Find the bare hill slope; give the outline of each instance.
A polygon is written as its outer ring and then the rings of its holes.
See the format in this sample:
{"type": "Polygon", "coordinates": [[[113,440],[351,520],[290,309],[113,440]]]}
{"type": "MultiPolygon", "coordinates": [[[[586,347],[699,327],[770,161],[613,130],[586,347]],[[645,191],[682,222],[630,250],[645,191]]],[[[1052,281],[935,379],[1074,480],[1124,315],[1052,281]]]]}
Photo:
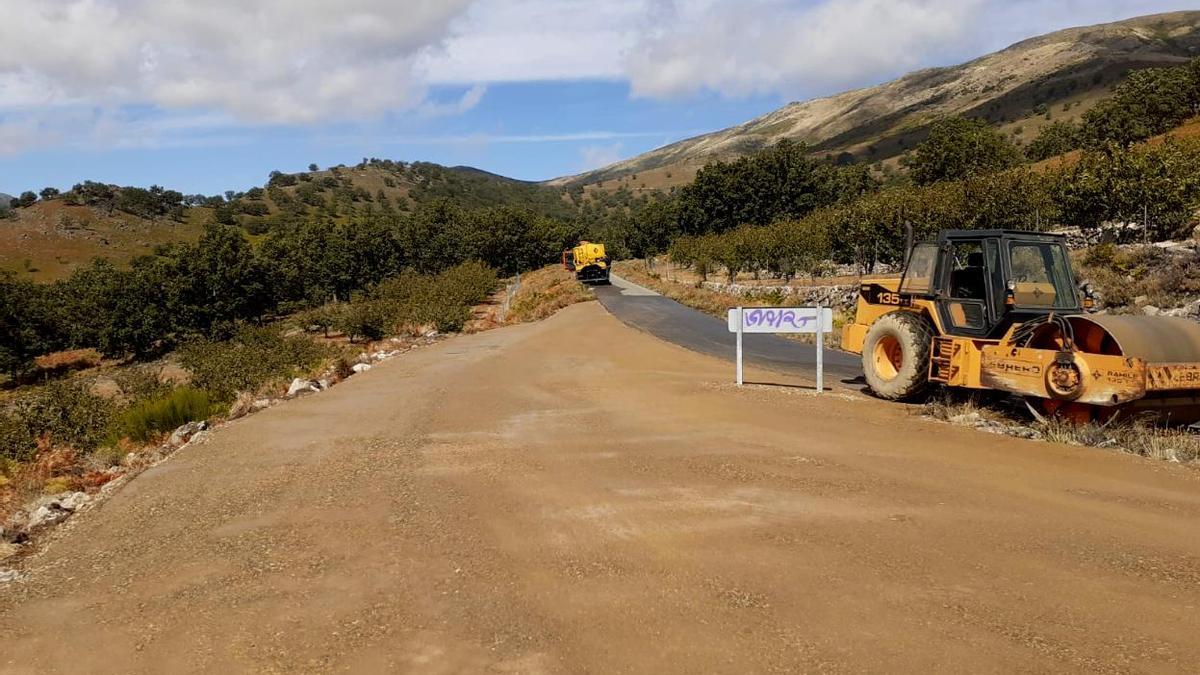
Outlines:
{"type": "Polygon", "coordinates": [[[958,66],[915,71],[889,83],[804,102],[793,103],[742,125],[681,141],[589,173],[555,179],[551,184],[589,184],[641,174],[635,183],[657,188],[688,181],[698,167],[712,160],[750,153],[786,137],[806,142],[822,154],[851,153],[855,158],[876,161],[895,157],[922,140],[928,121],[943,115],[962,115],[986,118],[1019,137],[1031,138],[1047,119],[1077,118],[1133,69],[1177,64],[1200,54],[1200,10],[1139,17],[1116,23],[1068,29],[1025,41],[958,66]]]}

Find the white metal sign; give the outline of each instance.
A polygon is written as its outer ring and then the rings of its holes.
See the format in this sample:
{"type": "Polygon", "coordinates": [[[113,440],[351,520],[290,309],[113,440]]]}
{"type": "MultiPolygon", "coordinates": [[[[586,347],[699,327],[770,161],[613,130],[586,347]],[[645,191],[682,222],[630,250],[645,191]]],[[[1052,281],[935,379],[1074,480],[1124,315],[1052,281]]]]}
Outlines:
{"type": "Polygon", "coordinates": [[[742,333],[799,333],[812,334],[817,333],[818,322],[825,332],[832,332],[833,316],[832,309],[811,307],[799,308],[735,308],[728,311],[727,321],[730,332],[738,332],[738,317],[741,313],[742,333]]]}
{"type": "Polygon", "coordinates": [[[816,390],[818,394],[823,392],[823,367],[824,333],[832,332],[833,324],[832,309],[819,306],[804,308],[753,308],[737,307],[728,311],[727,320],[729,330],[736,334],[736,382],[738,386],[743,386],[743,333],[799,333],[816,335],[816,390]]]}

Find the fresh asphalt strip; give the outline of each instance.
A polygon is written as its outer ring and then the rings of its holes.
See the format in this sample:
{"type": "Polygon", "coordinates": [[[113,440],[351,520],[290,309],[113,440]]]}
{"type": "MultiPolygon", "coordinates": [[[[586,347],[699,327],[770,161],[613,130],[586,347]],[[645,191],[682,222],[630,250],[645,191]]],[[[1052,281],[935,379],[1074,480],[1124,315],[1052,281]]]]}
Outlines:
{"type": "MultiPolygon", "coordinates": [[[[736,336],[729,331],[725,322],[619,277],[612,276],[612,285],[594,287],[596,296],[608,312],[626,324],[664,340],[693,351],[731,361],[735,359],[736,336]]],[[[815,378],[816,346],[771,335],[754,334],[743,336],[744,363],[748,365],[811,380],[815,378]]],[[[827,386],[834,383],[853,385],[861,382],[862,368],[859,356],[828,349],[824,351],[824,368],[827,386]]]]}

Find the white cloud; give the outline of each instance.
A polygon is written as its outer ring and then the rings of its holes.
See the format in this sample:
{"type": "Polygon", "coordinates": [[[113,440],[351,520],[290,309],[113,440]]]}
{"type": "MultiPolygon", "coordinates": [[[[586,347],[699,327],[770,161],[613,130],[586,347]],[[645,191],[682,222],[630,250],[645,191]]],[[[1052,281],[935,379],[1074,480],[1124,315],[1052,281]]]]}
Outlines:
{"type": "MultiPolygon", "coordinates": [[[[660,131],[618,131],[602,130],[556,133],[509,134],[482,133],[435,135],[384,135],[372,137],[374,142],[393,145],[459,145],[484,146],[492,144],[519,144],[574,143],[592,141],[613,141],[623,139],[640,139],[649,138],[674,140],[699,134],[702,130],[689,130],[668,132],[660,131]]],[[[322,143],[329,145],[354,144],[362,141],[362,136],[347,136],[327,135],[320,138],[322,143]]],[[[592,146],[596,148],[615,146],[592,146]]],[[[621,143],[613,144],[619,148],[621,143]]]]}
{"type": "Polygon", "coordinates": [[[1188,8],[1183,0],[606,0],[476,0],[468,11],[453,23],[443,49],[426,51],[420,66],[431,82],[459,83],[596,79],[628,80],[636,96],[667,98],[709,91],[732,97],[759,94],[790,96],[824,93],[887,79],[918,67],[973,57],[1034,35],[1069,26],[1115,20],[1139,14],[1188,8]]]}
{"type": "Polygon", "coordinates": [[[591,145],[580,149],[581,158],[580,171],[588,171],[613,164],[623,159],[622,148],[622,143],[618,142],[610,145],[591,145]]]}
{"type": "Polygon", "coordinates": [[[5,107],[75,104],[107,105],[148,104],[169,108],[218,109],[245,121],[269,123],[305,123],[330,119],[366,119],[387,111],[413,108],[424,100],[424,82],[415,69],[420,57],[445,37],[452,21],[466,9],[471,0],[341,0],[207,0],[203,2],[149,0],[0,0],[0,89],[5,107]]]}
{"type": "Polygon", "coordinates": [[[444,49],[429,52],[422,60],[422,66],[432,82],[455,83],[595,79],[620,79],[625,77],[620,54],[634,44],[649,9],[648,0],[606,0],[600,3],[589,0],[477,0],[466,14],[454,23],[444,49]]]}
{"type": "MultiPolygon", "coordinates": [[[[0,0],[0,154],[64,144],[95,148],[216,142],[258,132],[257,125],[291,125],[381,119],[425,118],[463,114],[479,105],[492,82],[604,79],[628,81],[635,96],[667,98],[711,91],[730,97],[760,94],[802,98],[887,79],[910,69],[978,55],[1021,38],[1063,27],[1187,7],[1178,0],[605,0],[47,0],[0,0]],[[430,85],[463,86],[457,101],[430,100],[430,85]]],[[[582,131],[573,140],[605,141],[582,131]]]]}
{"type": "Polygon", "coordinates": [[[746,0],[737,3],[708,0],[689,0],[663,5],[654,24],[660,27],[649,31],[628,54],[626,62],[633,91],[636,96],[669,97],[709,90],[727,95],[780,94],[787,96],[815,86],[844,86],[866,78],[918,66],[931,51],[963,37],[984,0],[828,0],[807,4],[774,0],[746,0]]]}
{"type": "Polygon", "coordinates": [[[462,114],[478,106],[486,93],[487,89],[484,85],[475,85],[466,91],[458,100],[451,103],[441,103],[428,101],[420,106],[420,112],[427,117],[462,114]]]}

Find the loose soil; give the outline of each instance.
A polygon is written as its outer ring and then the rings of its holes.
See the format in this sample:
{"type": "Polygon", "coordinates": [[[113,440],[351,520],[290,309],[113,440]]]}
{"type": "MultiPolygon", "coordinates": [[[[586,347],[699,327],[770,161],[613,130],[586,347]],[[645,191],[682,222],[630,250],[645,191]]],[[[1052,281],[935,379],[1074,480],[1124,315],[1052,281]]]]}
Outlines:
{"type": "Polygon", "coordinates": [[[24,562],[25,581],[0,586],[0,669],[7,672],[354,671],[648,672],[879,671],[1194,671],[1200,650],[1192,635],[1200,602],[1200,472],[1118,453],[992,436],[918,419],[906,408],[840,395],[815,396],[783,376],[749,370],[747,380],[783,385],[735,389],[727,363],[669,345],[619,324],[595,302],[570,306],[548,320],[460,337],[382,364],[332,389],[229,424],[142,475],[97,508],[71,520],[44,552],[24,562]]]}

